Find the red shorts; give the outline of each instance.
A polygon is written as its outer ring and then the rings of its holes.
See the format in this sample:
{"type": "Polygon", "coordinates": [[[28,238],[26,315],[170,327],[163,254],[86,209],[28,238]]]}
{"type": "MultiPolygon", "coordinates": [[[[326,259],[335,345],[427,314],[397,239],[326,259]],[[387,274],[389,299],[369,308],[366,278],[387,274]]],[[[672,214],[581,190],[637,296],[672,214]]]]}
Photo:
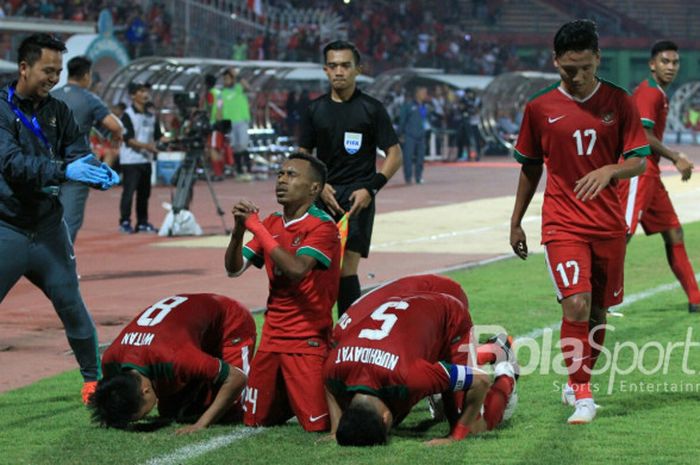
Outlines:
{"type": "Polygon", "coordinates": [[[545,244],[545,257],[555,289],[559,301],[573,295],[583,293],[592,293],[592,303],[604,309],[621,303],[623,299],[624,269],[624,262],[626,247],[626,241],[624,237],[610,239],[586,241],[555,241],[545,244]]]}
{"type": "Polygon", "coordinates": [[[223,133],[218,131],[214,131],[208,136],[207,143],[207,147],[220,150],[223,148],[225,140],[223,133]]]}
{"type": "Polygon", "coordinates": [[[639,223],[642,225],[644,232],[648,235],[682,227],[680,223],[667,192],[659,176],[638,176],[619,183],[619,196],[625,206],[625,217],[629,234],[634,234],[639,223]]]}
{"type": "Polygon", "coordinates": [[[272,426],[285,423],[291,416],[296,416],[302,427],[307,431],[319,432],[330,430],[330,420],[326,400],[322,374],[325,357],[313,354],[292,354],[258,351],[253,362],[246,392],[244,423],[249,426],[272,426]]]}

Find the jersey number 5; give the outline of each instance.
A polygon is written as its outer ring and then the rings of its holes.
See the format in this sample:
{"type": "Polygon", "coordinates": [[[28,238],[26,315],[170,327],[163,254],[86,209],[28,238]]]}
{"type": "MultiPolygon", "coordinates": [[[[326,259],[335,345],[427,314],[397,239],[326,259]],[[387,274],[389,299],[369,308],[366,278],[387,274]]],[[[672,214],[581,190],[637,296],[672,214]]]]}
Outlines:
{"type": "Polygon", "coordinates": [[[587,129],[583,131],[583,132],[579,129],[574,132],[573,137],[575,138],[577,147],[577,153],[579,156],[586,155],[591,155],[597,139],[596,129],[587,129]],[[584,154],[584,139],[588,139],[588,145],[584,154]]]}
{"type": "Polygon", "coordinates": [[[385,338],[388,336],[398,319],[397,315],[385,312],[390,309],[405,310],[409,307],[408,302],[402,301],[394,301],[385,303],[376,309],[370,316],[373,320],[382,322],[380,329],[364,329],[360,332],[358,337],[373,340],[380,340],[385,338]]]}
{"type": "Polygon", "coordinates": [[[164,299],[156,303],[144,311],[137,321],[138,326],[154,326],[158,324],[177,306],[188,300],[188,297],[178,296],[173,296],[164,299]]]}

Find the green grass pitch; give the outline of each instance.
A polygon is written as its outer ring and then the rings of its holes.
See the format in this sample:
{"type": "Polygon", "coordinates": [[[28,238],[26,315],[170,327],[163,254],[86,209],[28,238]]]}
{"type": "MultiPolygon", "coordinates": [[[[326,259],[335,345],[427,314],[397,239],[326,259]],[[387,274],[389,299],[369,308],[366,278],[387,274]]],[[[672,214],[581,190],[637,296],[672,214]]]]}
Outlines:
{"type": "MultiPolygon", "coordinates": [[[[215,426],[197,435],[175,437],[175,424],[148,434],[101,429],[90,424],[88,412],[79,401],[80,378],[76,370],[0,395],[0,465],[81,464],[306,464],[473,464],[488,463],[511,464],[626,464],[699,464],[700,412],[700,375],[684,373],[684,369],[700,371],[700,315],[688,315],[685,295],[681,289],[659,290],[659,286],[676,282],[666,262],[661,237],[636,237],[628,249],[625,293],[628,298],[654,288],[652,294],[622,308],[625,317],[608,319],[616,330],[607,332],[606,348],[619,348],[616,365],[624,374],[617,374],[611,383],[610,369],[593,379],[597,403],[602,406],[593,425],[569,426],[565,422],[572,409],[561,405],[557,388],[565,378],[540,365],[534,373],[522,376],[518,386],[520,402],[514,417],[497,430],[442,448],[426,448],[423,441],[447,434],[447,424],[430,421],[425,403],[418,404],[404,423],[394,430],[389,446],[369,449],[341,448],[330,442],[317,442],[319,435],[304,433],[296,423],[255,431],[239,426],[215,426]],[[693,347],[668,350],[668,344],[685,342],[690,327],[693,347]],[[626,340],[646,348],[634,365],[633,351],[626,340]],[[664,366],[654,370],[660,359],[664,366]]],[[[520,336],[560,321],[561,314],[541,255],[532,255],[525,263],[515,258],[450,274],[467,289],[474,324],[496,324],[504,327],[512,334],[520,336]]],[[[685,227],[688,252],[697,269],[700,265],[700,224],[696,223],[685,227]]],[[[543,349],[540,358],[554,358],[559,353],[557,331],[553,333],[554,344],[543,349]]],[[[528,351],[520,352],[522,363],[528,363],[528,351]]],[[[598,364],[607,363],[603,355],[598,364]]]]}

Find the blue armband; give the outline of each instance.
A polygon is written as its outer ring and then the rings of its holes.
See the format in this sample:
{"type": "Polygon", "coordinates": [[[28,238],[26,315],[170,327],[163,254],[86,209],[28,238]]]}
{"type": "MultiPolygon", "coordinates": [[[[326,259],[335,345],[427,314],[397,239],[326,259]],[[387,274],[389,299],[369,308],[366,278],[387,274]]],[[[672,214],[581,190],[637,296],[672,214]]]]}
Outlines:
{"type": "Polygon", "coordinates": [[[455,391],[466,391],[471,387],[473,380],[473,373],[470,367],[465,365],[444,364],[449,374],[450,382],[450,390],[455,391]]]}

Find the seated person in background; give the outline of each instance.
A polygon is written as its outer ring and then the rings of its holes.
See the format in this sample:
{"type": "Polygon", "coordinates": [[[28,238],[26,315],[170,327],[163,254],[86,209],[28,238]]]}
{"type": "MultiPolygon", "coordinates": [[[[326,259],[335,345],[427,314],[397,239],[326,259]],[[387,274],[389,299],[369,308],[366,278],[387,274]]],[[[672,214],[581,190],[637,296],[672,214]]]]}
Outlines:
{"type": "Polygon", "coordinates": [[[177,434],[188,434],[207,427],[217,420],[240,420],[242,416],[242,403],[241,394],[246,384],[250,357],[253,352],[256,339],[255,324],[249,310],[234,300],[215,294],[183,294],[165,298],[146,309],[127,325],[103,355],[104,376],[90,400],[94,420],[107,427],[123,428],[147,415],[157,403],[160,416],[180,422],[194,421],[194,423],[179,429],[177,434]]]}

